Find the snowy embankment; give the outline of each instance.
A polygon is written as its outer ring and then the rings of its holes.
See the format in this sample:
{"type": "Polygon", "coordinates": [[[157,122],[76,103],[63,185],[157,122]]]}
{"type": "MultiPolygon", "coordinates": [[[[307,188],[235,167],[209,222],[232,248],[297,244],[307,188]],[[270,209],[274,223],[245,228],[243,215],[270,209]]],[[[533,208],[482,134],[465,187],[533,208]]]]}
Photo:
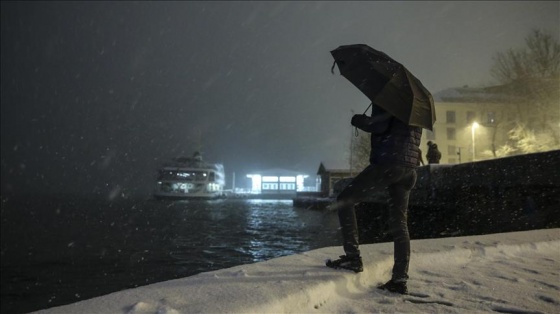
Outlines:
{"type": "Polygon", "coordinates": [[[541,230],[465,237],[420,240],[413,240],[409,287],[410,295],[404,296],[396,295],[375,289],[376,285],[389,279],[392,265],[392,243],[373,244],[361,246],[365,269],[363,273],[356,274],[346,271],[333,270],[323,266],[326,259],[338,257],[342,252],[340,247],[323,248],[300,254],[278,258],[264,262],[239,266],[122,291],[72,304],[40,311],[42,313],[269,313],[413,312],[444,312],[449,313],[478,312],[525,313],[556,313],[560,311],[560,229],[541,230]]]}

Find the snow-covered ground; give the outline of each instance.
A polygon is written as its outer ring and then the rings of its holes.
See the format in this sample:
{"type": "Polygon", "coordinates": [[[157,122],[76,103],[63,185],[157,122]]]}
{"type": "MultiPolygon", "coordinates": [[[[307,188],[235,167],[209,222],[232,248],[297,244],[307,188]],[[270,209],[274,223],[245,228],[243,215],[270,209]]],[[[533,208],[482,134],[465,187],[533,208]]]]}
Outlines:
{"type": "Polygon", "coordinates": [[[560,313],[560,229],[540,230],[479,236],[418,240],[412,242],[412,257],[410,269],[409,295],[403,296],[381,291],[374,287],[389,279],[392,262],[392,243],[364,245],[362,249],[365,271],[358,274],[346,271],[330,269],[324,266],[324,261],[342,254],[341,247],[330,247],[274,259],[264,262],[234,267],[118,292],[68,305],[39,311],[45,313],[245,313],[390,313],[396,312],[431,313],[499,312],[504,313],[560,313]]]}

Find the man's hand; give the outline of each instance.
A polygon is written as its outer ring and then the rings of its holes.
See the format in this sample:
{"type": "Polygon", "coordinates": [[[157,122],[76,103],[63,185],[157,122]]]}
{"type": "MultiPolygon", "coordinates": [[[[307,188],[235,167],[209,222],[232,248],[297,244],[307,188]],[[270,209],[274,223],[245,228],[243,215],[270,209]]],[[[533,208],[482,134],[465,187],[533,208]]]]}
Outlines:
{"type": "Polygon", "coordinates": [[[370,133],[379,134],[385,132],[389,126],[392,117],[389,113],[384,113],[380,115],[375,115],[374,117],[370,117],[364,114],[357,114],[352,117],[351,122],[352,126],[354,126],[366,132],[370,133]]]}
{"type": "Polygon", "coordinates": [[[370,117],[365,115],[366,114],[356,114],[352,117],[351,121],[351,125],[356,127],[360,128],[367,125],[371,119],[370,117]]]}

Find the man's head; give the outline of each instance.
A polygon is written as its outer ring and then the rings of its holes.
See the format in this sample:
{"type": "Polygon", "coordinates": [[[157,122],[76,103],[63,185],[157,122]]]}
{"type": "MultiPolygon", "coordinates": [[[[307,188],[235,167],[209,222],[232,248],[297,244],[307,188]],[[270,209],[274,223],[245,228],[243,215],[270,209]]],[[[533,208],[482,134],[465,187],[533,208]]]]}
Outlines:
{"type": "Polygon", "coordinates": [[[427,144],[427,146],[430,146],[434,143],[432,141],[428,141],[427,144]]]}

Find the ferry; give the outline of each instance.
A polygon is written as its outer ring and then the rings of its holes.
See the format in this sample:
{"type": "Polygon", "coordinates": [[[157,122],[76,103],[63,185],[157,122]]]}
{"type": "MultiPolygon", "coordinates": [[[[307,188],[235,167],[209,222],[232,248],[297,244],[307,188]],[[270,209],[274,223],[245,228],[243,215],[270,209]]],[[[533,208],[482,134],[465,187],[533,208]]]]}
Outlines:
{"type": "Polygon", "coordinates": [[[196,151],[192,157],[178,157],[165,164],[159,169],[155,191],[153,195],[155,199],[209,199],[222,197],[224,195],[225,175],[223,165],[218,163],[210,163],[203,161],[201,154],[196,151]]]}

